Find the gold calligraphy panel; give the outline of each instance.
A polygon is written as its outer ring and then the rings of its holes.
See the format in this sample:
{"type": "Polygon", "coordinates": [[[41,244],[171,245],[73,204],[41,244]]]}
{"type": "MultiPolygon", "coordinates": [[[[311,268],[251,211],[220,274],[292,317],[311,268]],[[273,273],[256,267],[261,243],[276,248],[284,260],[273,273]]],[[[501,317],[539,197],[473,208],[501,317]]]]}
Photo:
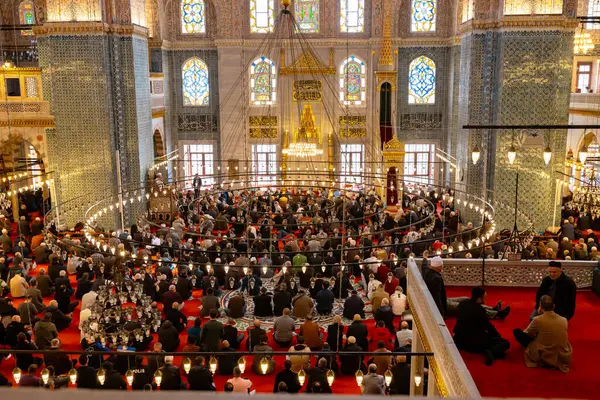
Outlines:
{"type": "Polygon", "coordinates": [[[277,126],[278,122],[277,120],[277,116],[249,116],[249,126],[277,126]]]}

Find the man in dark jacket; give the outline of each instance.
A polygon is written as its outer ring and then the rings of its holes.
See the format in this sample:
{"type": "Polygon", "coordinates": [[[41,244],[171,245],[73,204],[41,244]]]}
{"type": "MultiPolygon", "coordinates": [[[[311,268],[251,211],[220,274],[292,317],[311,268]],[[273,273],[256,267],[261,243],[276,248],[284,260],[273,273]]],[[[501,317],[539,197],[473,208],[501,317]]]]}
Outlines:
{"type": "Polygon", "coordinates": [[[234,367],[238,365],[239,356],[236,356],[235,349],[230,346],[230,342],[227,340],[223,340],[222,345],[220,351],[229,353],[231,354],[222,355],[218,356],[218,368],[219,374],[224,375],[232,375],[233,373],[234,367]]]}
{"type": "Polygon", "coordinates": [[[182,388],[181,376],[179,368],[175,367],[173,364],[173,356],[165,356],[165,365],[158,370],[162,372],[162,380],[160,390],[181,390],[182,388]]]}
{"type": "Polygon", "coordinates": [[[266,287],[262,287],[259,295],[258,295],[253,298],[254,306],[254,315],[257,317],[269,317],[273,315],[273,308],[271,302],[272,300],[271,295],[268,294],[266,287]]]}
{"type": "Polygon", "coordinates": [[[113,364],[109,361],[105,361],[102,366],[105,371],[105,382],[103,385],[99,384],[95,387],[98,389],[113,390],[127,390],[127,385],[120,373],[116,370],[113,369],[113,364]]]}
{"type": "Polygon", "coordinates": [[[456,346],[460,349],[470,352],[484,354],[486,358],[486,365],[490,365],[498,358],[504,358],[504,353],[510,348],[510,343],[502,337],[488,318],[485,310],[482,306],[487,298],[487,293],[480,287],[474,287],[472,291],[471,299],[460,304],[458,308],[458,315],[456,324],[454,328],[454,339],[456,346]]]}
{"type": "Polygon", "coordinates": [[[164,351],[168,352],[172,352],[176,350],[180,343],[179,334],[177,330],[169,320],[165,320],[161,326],[158,331],[158,339],[163,347],[164,351]]]}
{"type": "Polygon", "coordinates": [[[366,325],[362,321],[360,315],[355,315],[352,323],[348,328],[346,333],[347,337],[353,336],[356,340],[356,344],[361,347],[364,351],[368,351],[368,329],[366,325]]]}
{"type": "Polygon", "coordinates": [[[335,297],[333,293],[329,288],[329,283],[324,281],[323,288],[317,295],[315,299],[317,304],[316,305],[317,313],[327,315],[332,313],[334,300],[335,297]]]}
{"type": "MultiPolygon", "coordinates": [[[[361,371],[366,372],[366,369],[362,360],[362,356],[358,355],[350,354],[345,355],[340,355],[340,359],[341,363],[340,368],[342,374],[350,376],[354,375],[356,373],[357,369],[361,369],[361,371]]],[[[357,339],[349,334],[348,335],[348,339],[343,351],[348,352],[360,352],[364,349],[357,345],[357,339]]],[[[365,340],[366,342],[366,335],[365,340]]]]}
{"type": "Polygon", "coordinates": [[[292,308],[291,302],[292,298],[291,294],[287,290],[287,286],[284,282],[280,287],[275,293],[273,297],[274,311],[275,316],[282,316],[284,308],[292,308]]]}
{"type": "Polygon", "coordinates": [[[233,295],[230,299],[228,303],[227,313],[229,317],[234,318],[241,318],[245,316],[246,305],[242,294],[239,291],[237,294],[233,295]]]}
{"type": "Polygon", "coordinates": [[[176,290],[184,300],[189,299],[192,295],[193,286],[192,281],[188,276],[187,270],[183,270],[177,282],[176,286],[176,290]]]}
{"type": "Polygon", "coordinates": [[[166,311],[166,315],[165,319],[171,321],[172,325],[179,331],[177,332],[181,332],[186,328],[187,324],[187,317],[179,309],[179,303],[176,302],[172,304],[172,308],[166,311]]]}
{"type": "Polygon", "coordinates": [[[437,256],[431,259],[430,265],[423,278],[442,316],[445,317],[447,313],[447,297],[443,278],[441,272],[443,265],[443,261],[441,257],[437,256]]]}
{"type": "Polygon", "coordinates": [[[243,333],[240,334],[235,326],[235,321],[229,318],[227,322],[223,329],[223,340],[227,340],[233,349],[239,349],[240,342],[245,338],[243,333]]]}
{"type": "Polygon", "coordinates": [[[318,362],[316,367],[310,369],[307,374],[308,380],[306,392],[309,393],[313,393],[313,390],[315,382],[319,382],[321,389],[322,389],[320,393],[332,393],[331,388],[328,384],[327,379],[327,370],[328,372],[327,360],[324,358],[320,358],[318,362]]]}
{"type": "Polygon", "coordinates": [[[284,382],[286,384],[288,393],[298,393],[301,387],[298,381],[298,375],[291,370],[292,364],[291,360],[285,360],[284,365],[284,370],[278,373],[275,378],[273,393],[279,393],[279,386],[280,382],[284,382]]]}
{"type": "Polygon", "coordinates": [[[212,309],[209,314],[210,316],[210,320],[204,326],[201,332],[201,336],[199,342],[203,347],[205,351],[218,351],[220,347],[220,342],[223,336],[223,324],[217,320],[218,316],[218,312],[216,309],[212,309]]]}
{"type": "Polygon", "coordinates": [[[361,318],[365,318],[364,304],[363,300],[356,295],[358,294],[356,290],[353,290],[351,296],[345,300],[344,305],[343,316],[348,319],[353,320],[354,316],[358,314],[361,318]]]}
{"type": "Polygon", "coordinates": [[[39,274],[36,278],[37,286],[37,287],[40,291],[43,297],[45,297],[51,295],[53,291],[53,284],[50,278],[46,273],[45,269],[41,268],[39,274]]]}
{"type": "Polygon", "coordinates": [[[343,337],[344,327],[341,323],[341,318],[338,314],[334,318],[334,322],[328,326],[327,331],[327,342],[329,345],[332,352],[336,352],[340,348],[342,347],[343,341],[343,337]]]}
{"type": "Polygon", "coordinates": [[[79,358],[79,363],[80,365],[77,369],[77,387],[80,388],[94,389],[97,385],[97,375],[96,370],[88,365],[88,355],[81,355],[79,358]]]}
{"type": "Polygon", "coordinates": [[[137,355],[135,359],[135,365],[132,369],[134,376],[132,384],[132,390],[143,390],[146,384],[151,384],[152,378],[150,374],[150,368],[146,365],[143,364],[144,358],[145,357],[137,355]]]}
{"type": "Polygon", "coordinates": [[[194,359],[194,366],[190,370],[188,376],[189,390],[208,391],[215,391],[215,387],[212,374],[207,367],[204,366],[204,357],[199,356],[194,359]]]}
{"type": "Polygon", "coordinates": [[[396,357],[396,364],[391,368],[392,378],[392,382],[390,385],[390,395],[403,395],[408,396],[410,393],[410,385],[411,381],[410,376],[410,372],[411,366],[406,361],[406,356],[400,356],[400,355],[396,357]]]}
{"type": "Polygon", "coordinates": [[[549,274],[543,280],[536,294],[536,303],[534,311],[529,319],[539,315],[538,311],[540,304],[540,300],[543,295],[549,295],[553,300],[555,305],[554,312],[564,317],[569,320],[573,317],[576,305],[576,292],[577,288],[572,278],[568,277],[562,270],[562,263],[555,261],[551,261],[547,270],[549,274]]]}
{"type": "Polygon", "coordinates": [[[169,285],[169,291],[163,295],[162,302],[163,302],[164,310],[170,310],[172,307],[173,303],[177,302],[179,305],[180,309],[183,308],[183,299],[181,295],[176,291],[176,287],[175,285],[171,285],[170,287],[169,285]]]}

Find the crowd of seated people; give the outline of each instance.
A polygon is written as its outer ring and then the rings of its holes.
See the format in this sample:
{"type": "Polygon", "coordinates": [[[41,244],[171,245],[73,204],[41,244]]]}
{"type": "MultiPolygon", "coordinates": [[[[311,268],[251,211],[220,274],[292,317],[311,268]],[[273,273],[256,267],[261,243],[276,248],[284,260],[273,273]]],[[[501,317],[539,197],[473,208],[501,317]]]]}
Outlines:
{"type": "MultiPolygon", "coordinates": [[[[337,350],[386,352],[392,350],[410,351],[411,333],[408,321],[401,321],[406,312],[406,259],[413,254],[439,254],[443,257],[480,257],[482,252],[497,255],[496,248],[470,244],[489,227],[485,224],[480,231],[463,222],[451,199],[452,193],[421,193],[442,211],[438,214],[423,200],[405,196],[404,205],[396,214],[384,213],[381,201],[373,191],[343,199],[314,194],[292,195],[280,192],[258,195],[243,191],[238,193],[224,192],[217,195],[188,193],[181,198],[192,198],[199,213],[179,215],[170,227],[133,227],[122,232],[111,231],[47,237],[25,219],[18,222],[20,252],[13,253],[11,234],[6,223],[0,240],[5,257],[0,260],[0,279],[7,283],[8,291],[0,301],[0,337],[11,349],[20,346],[43,350],[60,348],[60,333],[72,324],[71,314],[80,304],[80,325],[86,318],[100,288],[122,280],[142,283],[144,295],[149,296],[162,311],[163,319],[154,344],[148,341],[133,349],[143,351],[152,346],[155,353],[176,351],[182,344],[181,333],[187,330],[186,349],[203,352],[232,351],[218,371],[234,376],[228,383],[234,392],[252,389],[236,370],[235,351],[245,339],[247,348],[261,355],[253,358],[251,370],[260,375],[273,374],[276,368],[268,333],[280,350],[292,351],[288,375],[313,370],[315,378],[309,374],[307,392],[324,393],[329,389],[321,377],[325,364],[345,375],[355,375],[358,364],[364,372],[369,393],[379,387],[381,372],[390,370],[404,377],[410,357],[375,356],[371,361],[355,355],[334,355],[337,350]],[[247,332],[238,331],[233,320],[246,316],[251,302],[256,320],[247,332]],[[201,310],[195,315],[185,315],[184,303],[200,293],[201,310]],[[365,299],[370,300],[375,327],[368,329],[365,322],[365,299]],[[22,253],[25,246],[39,266],[35,278],[22,253]],[[331,316],[334,321],[325,328],[315,324],[315,317],[331,316]],[[323,358],[311,357],[310,351],[329,350],[333,353],[323,358]],[[271,333],[261,327],[264,318],[274,318],[271,333]],[[238,291],[238,295],[230,295],[223,309],[222,297],[231,291],[238,291]],[[12,303],[14,298],[25,298],[17,310],[12,303]],[[342,325],[341,315],[352,322],[348,327],[342,325]],[[75,291],[69,279],[69,274],[77,280],[75,291]],[[221,320],[225,315],[232,319],[224,325],[221,320]],[[266,372],[260,363],[267,359],[266,372]],[[333,315],[337,301],[339,315],[333,315]],[[421,221],[404,230],[413,221],[421,221]]],[[[82,349],[107,351],[107,356],[73,363],[86,370],[104,368],[109,388],[122,388],[123,363],[96,339],[81,333],[82,349]]],[[[173,358],[149,355],[135,366],[137,370],[148,372],[148,382],[141,380],[138,389],[150,384],[154,373],[158,368],[164,373],[161,388],[184,388],[185,384],[175,378],[173,358]]],[[[54,387],[64,371],[44,360],[32,360],[39,366],[53,367],[54,387]]],[[[196,357],[192,371],[202,377],[208,360],[196,357]]],[[[283,376],[275,389],[282,391],[295,390],[283,376]]],[[[405,391],[404,383],[390,390],[405,391]]],[[[207,381],[198,386],[211,390],[207,381]]]]}

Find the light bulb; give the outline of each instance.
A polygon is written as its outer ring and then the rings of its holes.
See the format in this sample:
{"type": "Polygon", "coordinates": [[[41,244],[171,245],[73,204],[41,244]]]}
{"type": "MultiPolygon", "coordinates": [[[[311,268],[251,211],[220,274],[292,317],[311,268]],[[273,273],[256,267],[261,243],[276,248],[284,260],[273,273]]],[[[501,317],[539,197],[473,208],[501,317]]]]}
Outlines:
{"type": "Polygon", "coordinates": [[[267,358],[262,358],[261,362],[260,363],[260,367],[263,374],[263,375],[266,374],[269,366],[269,362],[267,358]]]}
{"type": "Polygon", "coordinates": [[[77,370],[73,368],[68,372],[69,379],[73,385],[76,384],[77,378],[77,370]]]}
{"type": "Polygon", "coordinates": [[[392,372],[389,369],[384,373],[384,377],[386,385],[389,387],[392,381],[393,376],[392,372]]]}
{"type": "Polygon", "coordinates": [[[307,268],[304,264],[302,267],[302,273],[305,274],[307,270],[307,268]]]}
{"type": "MultiPolygon", "coordinates": [[[[106,377],[106,371],[102,368],[100,368],[97,373],[97,378],[100,384],[103,385],[104,385],[106,377]]],[[[43,372],[45,371],[42,371],[42,379],[43,377],[43,372]]]]}
{"type": "Polygon", "coordinates": [[[225,273],[227,274],[229,270],[229,265],[225,265],[224,268],[225,273]]]}
{"type": "Polygon", "coordinates": [[[134,378],[134,374],[132,370],[128,370],[126,373],[126,380],[128,385],[131,386],[133,382],[134,378]]]}
{"type": "Polygon", "coordinates": [[[306,373],[302,368],[298,373],[298,381],[301,387],[302,386],[303,386],[305,382],[306,378],[306,373]]]}
{"type": "Polygon", "coordinates": [[[543,158],[546,165],[549,165],[551,159],[552,153],[552,152],[549,146],[546,146],[546,147],[543,154],[543,158]]]}
{"type": "Polygon", "coordinates": [[[358,386],[361,386],[363,381],[364,376],[363,372],[359,369],[355,374],[356,382],[358,386]]]}
{"type": "Polygon", "coordinates": [[[217,367],[217,362],[216,358],[212,357],[211,358],[209,364],[209,368],[211,372],[214,375],[216,373],[217,367]]]}
{"type": "Polygon", "coordinates": [[[516,150],[514,146],[515,145],[511,145],[508,151],[508,158],[509,164],[513,164],[516,158],[516,150]]]}
{"type": "Polygon", "coordinates": [[[188,374],[191,368],[191,360],[187,357],[186,356],[183,360],[183,365],[184,371],[188,374]]]}
{"type": "Polygon", "coordinates": [[[241,373],[243,374],[245,370],[246,366],[246,361],[244,357],[241,357],[238,361],[238,366],[240,370],[241,373]]]}
{"type": "Polygon", "coordinates": [[[268,274],[267,273],[267,266],[263,266],[262,270],[264,275],[268,274]]]}
{"type": "Polygon", "coordinates": [[[481,152],[478,146],[476,144],[472,151],[471,157],[474,165],[477,164],[478,160],[480,159],[481,153],[481,152]]]}
{"type": "Polygon", "coordinates": [[[329,386],[332,386],[333,382],[334,382],[335,376],[334,372],[330,369],[329,369],[326,374],[327,380],[329,386]]]}
{"type": "Polygon", "coordinates": [[[16,367],[17,368],[14,368],[12,372],[13,378],[16,384],[18,385],[22,375],[22,371],[20,368],[16,367]]]}
{"type": "Polygon", "coordinates": [[[422,381],[422,377],[418,375],[416,375],[414,379],[415,381],[416,386],[419,387],[422,381]]]}
{"type": "Polygon", "coordinates": [[[283,274],[286,274],[287,272],[287,266],[283,266],[282,269],[283,274]]]}
{"type": "Polygon", "coordinates": [[[159,370],[157,370],[154,375],[154,380],[158,388],[159,387],[160,387],[162,380],[162,372],[159,370]]]}
{"type": "Polygon", "coordinates": [[[243,267],[243,274],[246,275],[248,271],[248,268],[247,267],[243,267]]]}

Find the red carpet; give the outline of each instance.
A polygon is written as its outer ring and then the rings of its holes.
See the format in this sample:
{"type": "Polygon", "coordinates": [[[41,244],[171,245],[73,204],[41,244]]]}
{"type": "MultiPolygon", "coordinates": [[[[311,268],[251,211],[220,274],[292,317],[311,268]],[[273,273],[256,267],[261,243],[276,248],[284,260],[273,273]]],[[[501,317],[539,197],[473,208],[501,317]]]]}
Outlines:
{"type": "MultiPolygon", "coordinates": [[[[482,396],[489,397],[527,397],[550,398],[579,398],[600,399],[600,380],[597,370],[597,363],[600,358],[600,299],[589,291],[578,292],[575,316],[571,319],[569,329],[569,338],[573,348],[573,359],[568,374],[553,370],[534,368],[527,368],[524,363],[524,350],[514,339],[511,331],[515,328],[526,328],[535,301],[535,289],[525,288],[506,288],[488,287],[488,304],[495,304],[499,299],[511,307],[511,314],[503,321],[494,321],[495,325],[503,337],[510,339],[511,347],[504,360],[498,360],[490,367],[485,367],[483,356],[461,352],[464,360],[482,396]]],[[[467,288],[448,288],[448,296],[467,295],[471,290],[467,288]]],[[[454,320],[448,320],[448,327],[451,331],[454,325],[454,320]]]]}

